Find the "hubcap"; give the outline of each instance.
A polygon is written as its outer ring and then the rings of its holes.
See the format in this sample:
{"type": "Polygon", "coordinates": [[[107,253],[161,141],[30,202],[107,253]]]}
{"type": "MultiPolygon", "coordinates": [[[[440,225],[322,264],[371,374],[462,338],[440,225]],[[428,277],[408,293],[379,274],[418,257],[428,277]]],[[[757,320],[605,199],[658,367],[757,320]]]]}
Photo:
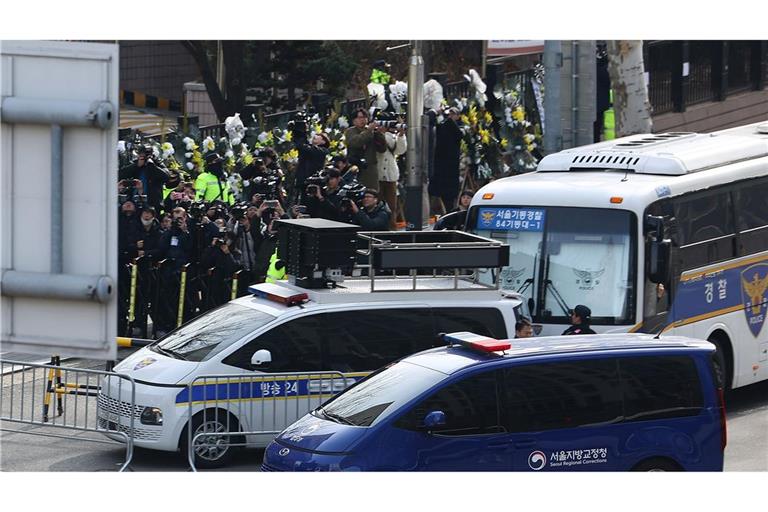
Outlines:
{"type": "Polygon", "coordinates": [[[197,456],[203,459],[214,461],[222,457],[229,448],[228,443],[227,436],[215,435],[227,431],[226,426],[218,421],[206,421],[197,428],[194,435],[196,436],[202,433],[212,434],[210,435],[204,435],[198,438],[194,448],[197,456]]]}

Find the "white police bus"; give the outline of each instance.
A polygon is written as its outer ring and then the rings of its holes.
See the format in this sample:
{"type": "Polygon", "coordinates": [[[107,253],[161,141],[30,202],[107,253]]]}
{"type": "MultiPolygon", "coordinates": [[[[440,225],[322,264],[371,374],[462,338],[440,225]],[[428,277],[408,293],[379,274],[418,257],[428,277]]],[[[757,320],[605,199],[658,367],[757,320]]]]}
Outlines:
{"type": "MultiPolygon", "coordinates": [[[[510,264],[500,272],[502,288],[521,292],[528,302],[535,323],[543,335],[560,334],[569,324],[569,309],[580,303],[592,308],[592,329],[599,332],[664,332],[710,340],[718,346],[716,358],[727,387],[739,387],[768,378],[768,297],[768,123],[759,123],[708,134],[672,133],[633,136],[563,151],[543,158],[536,172],[497,180],[476,192],[465,223],[468,231],[505,242],[510,245],[510,264]]],[[[490,270],[485,279],[497,278],[490,270]]]]}

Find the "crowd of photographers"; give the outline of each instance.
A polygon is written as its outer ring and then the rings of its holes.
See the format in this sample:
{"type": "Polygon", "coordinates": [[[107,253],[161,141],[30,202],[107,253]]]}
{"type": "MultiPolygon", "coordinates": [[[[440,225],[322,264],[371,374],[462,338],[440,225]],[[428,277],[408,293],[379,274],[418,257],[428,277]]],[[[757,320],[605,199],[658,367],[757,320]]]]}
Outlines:
{"type": "Polygon", "coordinates": [[[250,284],[283,279],[285,271],[277,253],[276,219],[312,217],[356,224],[369,231],[395,229],[400,158],[406,152],[405,125],[393,117],[379,114],[373,121],[362,108],[355,115],[352,126],[345,132],[349,156],[329,157],[329,138],[322,133],[309,136],[306,119],[300,116],[289,124],[298,156],[298,161],[289,184],[273,149],[267,147],[256,150],[251,164],[236,171],[242,179],[242,188],[236,192],[231,189],[223,168],[224,158],[212,151],[205,155],[204,165],[194,181],[185,181],[180,174],[156,162],[150,147],[139,145],[133,148],[136,160],[119,170],[119,264],[120,268],[118,330],[120,335],[148,337],[158,337],[198,314],[246,293],[250,284]]]}

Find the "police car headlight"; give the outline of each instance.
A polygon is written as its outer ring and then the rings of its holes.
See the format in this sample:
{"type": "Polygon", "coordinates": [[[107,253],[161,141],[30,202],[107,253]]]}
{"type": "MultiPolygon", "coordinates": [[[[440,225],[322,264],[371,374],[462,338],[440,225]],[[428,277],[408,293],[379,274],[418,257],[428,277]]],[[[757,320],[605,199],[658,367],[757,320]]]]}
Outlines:
{"type": "Polygon", "coordinates": [[[140,420],[142,424],[149,425],[162,425],[163,421],[162,410],[156,407],[145,407],[141,414],[140,420]]]}

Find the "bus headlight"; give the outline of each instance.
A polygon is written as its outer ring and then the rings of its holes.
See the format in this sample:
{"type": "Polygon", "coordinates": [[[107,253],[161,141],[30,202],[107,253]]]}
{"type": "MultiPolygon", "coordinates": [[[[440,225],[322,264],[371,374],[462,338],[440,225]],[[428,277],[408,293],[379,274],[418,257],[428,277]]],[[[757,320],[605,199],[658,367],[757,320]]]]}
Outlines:
{"type": "Polygon", "coordinates": [[[162,425],[163,421],[162,410],[156,407],[145,407],[141,413],[140,422],[146,425],[162,425]]]}

